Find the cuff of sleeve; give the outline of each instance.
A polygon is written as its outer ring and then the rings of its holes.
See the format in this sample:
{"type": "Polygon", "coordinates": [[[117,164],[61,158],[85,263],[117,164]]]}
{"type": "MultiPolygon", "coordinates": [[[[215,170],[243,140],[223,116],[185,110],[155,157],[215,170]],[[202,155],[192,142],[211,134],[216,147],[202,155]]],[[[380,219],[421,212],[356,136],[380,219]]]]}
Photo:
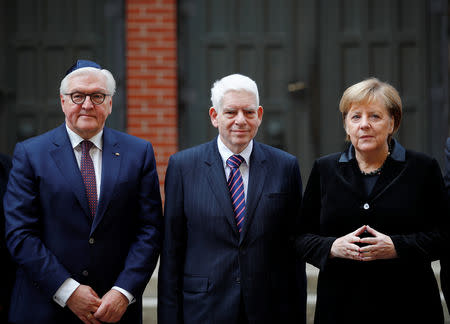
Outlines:
{"type": "Polygon", "coordinates": [[[114,289],[120,292],[128,299],[130,305],[136,301],[133,295],[127,291],[119,287],[115,286],[111,288],[114,289]]]}
{"type": "Polygon", "coordinates": [[[71,278],[67,278],[64,282],[58,289],[55,294],[54,293],[53,299],[56,303],[62,307],[66,306],[67,301],[73,293],[80,285],[77,281],[71,278]]]}
{"type": "Polygon", "coordinates": [[[407,257],[408,246],[404,237],[401,236],[403,235],[392,235],[390,237],[393,243],[398,257],[401,258],[407,257]]]}

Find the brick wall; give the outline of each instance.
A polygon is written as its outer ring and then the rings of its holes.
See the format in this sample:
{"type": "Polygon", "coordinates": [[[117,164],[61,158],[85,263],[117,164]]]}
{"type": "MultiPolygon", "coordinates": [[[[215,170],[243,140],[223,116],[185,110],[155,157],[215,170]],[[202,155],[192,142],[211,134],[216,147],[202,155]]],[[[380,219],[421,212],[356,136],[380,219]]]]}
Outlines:
{"type": "Polygon", "coordinates": [[[154,145],[158,171],[162,190],[168,159],[171,155],[178,150],[178,134],[177,127],[178,123],[177,108],[177,62],[176,47],[177,43],[176,28],[176,0],[126,0],[127,70],[127,132],[131,134],[150,141],[154,145]]]}

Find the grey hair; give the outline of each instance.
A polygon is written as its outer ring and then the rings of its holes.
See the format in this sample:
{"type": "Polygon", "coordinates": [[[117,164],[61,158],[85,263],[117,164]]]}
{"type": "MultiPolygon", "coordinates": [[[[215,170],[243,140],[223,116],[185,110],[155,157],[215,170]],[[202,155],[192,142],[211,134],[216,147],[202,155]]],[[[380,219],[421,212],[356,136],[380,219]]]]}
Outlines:
{"type": "Polygon", "coordinates": [[[109,95],[113,96],[115,92],[116,87],[116,83],[114,78],[110,71],[103,69],[99,69],[92,67],[85,67],[76,70],[70,73],[63,78],[60,85],[60,94],[66,94],[68,90],[68,87],[70,79],[75,76],[81,75],[94,74],[101,75],[105,78],[107,91],[109,95]]]}
{"type": "Polygon", "coordinates": [[[214,108],[218,111],[222,111],[222,100],[224,95],[229,91],[245,91],[254,94],[256,102],[256,106],[259,107],[259,98],[258,89],[256,84],[253,80],[246,76],[239,74],[234,74],[223,77],[222,79],[215,81],[211,90],[211,101],[214,108]]]}

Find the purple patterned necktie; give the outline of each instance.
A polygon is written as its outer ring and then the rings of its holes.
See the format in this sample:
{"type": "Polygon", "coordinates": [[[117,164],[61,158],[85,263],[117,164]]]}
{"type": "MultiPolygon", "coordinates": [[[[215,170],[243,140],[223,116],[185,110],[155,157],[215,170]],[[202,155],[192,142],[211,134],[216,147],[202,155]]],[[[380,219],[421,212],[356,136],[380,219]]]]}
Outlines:
{"type": "Polygon", "coordinates": [[[94,218],[96,212],[97,204],[97,192],[96,179],[94,167],[93,162],[90,156],[89,152],[93,144],[92,142],[85,140],[81,142],[82,153],[81,160],[81,172],[83,180],[86,190],[86,194],[88,202],[89,208],[90,209],[92,218],[94,218]]]}
{"type": "Polygon", "coordinates": [[[231,169],[228,181],[228,186],[230,193],[234,212],[237,225],[239,231],[241,233],[245,217],[245,202],[244,187],[241,173],[239,168],[244,159],[241,155],[233,155],[227,160],[227,164],[231,169]]]}

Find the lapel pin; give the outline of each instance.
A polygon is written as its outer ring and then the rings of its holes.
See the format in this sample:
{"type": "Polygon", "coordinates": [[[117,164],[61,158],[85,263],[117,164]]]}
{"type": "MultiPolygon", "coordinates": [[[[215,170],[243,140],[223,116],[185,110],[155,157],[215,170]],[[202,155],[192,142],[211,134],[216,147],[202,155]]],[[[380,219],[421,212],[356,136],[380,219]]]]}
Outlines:
{"type": "Polygon", "coordinates": [[[115,155],[116,156],[120,156],[120,153],[116,152],[115,155]]]}

